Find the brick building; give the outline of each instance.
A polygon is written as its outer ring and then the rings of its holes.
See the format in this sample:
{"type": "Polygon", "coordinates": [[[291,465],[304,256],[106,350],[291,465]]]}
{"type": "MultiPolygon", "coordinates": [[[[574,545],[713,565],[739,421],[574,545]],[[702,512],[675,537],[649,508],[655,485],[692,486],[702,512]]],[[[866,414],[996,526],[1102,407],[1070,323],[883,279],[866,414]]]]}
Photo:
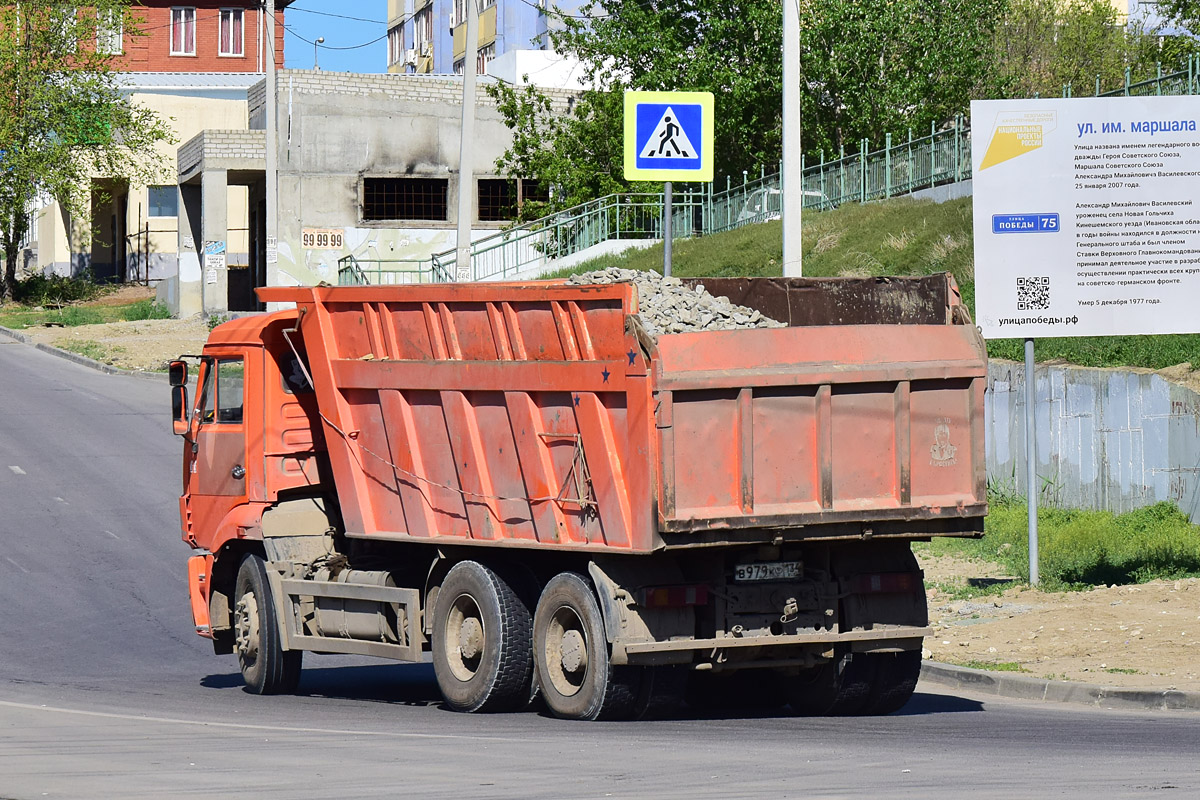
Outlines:
{"type": "Polygon", "coordinates": [[[277,65],[282,66],[284,46],[283,24],[285,9],[293,0],[277,0],[274,36],[265,27],[265,4],[255,0],[211,0],[207,2],[182,3],[178,0],[133,0],[134,12],[142,21],[139,27],[147,35],[136,37],[123,35],[118,67],[128,72],[264,73],[269,44],[273,39],[277,65]]]}
{"type": "MultiPolygon", "coordinates": [[[[160,151],[167,164],[175,163],[177,144],[189,140],[205,127],[249,129],[247,91],[261,80],[269,66],[272,41],[277,68],[283,65],[285,10],[293,0],[277,0],[273,32],[266,23],[265,3],[254,0],[210,0],[190,3],[177,0],[131,0],[132,11],[141,37],[121,26],[98,35],[96,46],[114,55],[124,90],[140,105],[153,109],[171,124],[178,142],[161,144],[160,151]]],[[[88,272],[101,279],[156,281],[177,273],[180,197],[173,175],[165,174],[160,185],[130,186],[103,176],[93,177],[90,219],[71,219],[53,198],[46,198],[33,217],[25,262],[42,272],[62,275],[88,272]]],[[[224,235],[231,268],[251,268],[250,235],[242,221],[224,235]]],[[[246,219],[249,200],[247,186],[230,185],[225,200],[235,219],[246,219]]]]}

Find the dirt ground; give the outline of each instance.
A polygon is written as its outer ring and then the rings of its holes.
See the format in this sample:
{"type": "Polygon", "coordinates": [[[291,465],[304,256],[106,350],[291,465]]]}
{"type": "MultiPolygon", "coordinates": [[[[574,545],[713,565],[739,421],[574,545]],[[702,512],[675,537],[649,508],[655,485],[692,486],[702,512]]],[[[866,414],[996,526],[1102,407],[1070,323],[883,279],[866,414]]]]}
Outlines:
{"type": "MultiPolygon", "coordinates": [[[[999,595],[956,601],[934,587],[928,590],[930,622],[936,632],[926,640],[926,658],[982,668],[989,664],[1002,664],[1036,677],[1104,684],[1110,686],[1200,691],[1200,580],[1194,578],[1126,586],[1099,587],[1086,592],[1046,592],[1012,587],[999,595]]],[[[1009,577],[998,565],[946,557],[920,557],[928,586],[992,581],[1009,577]]]]}
{"type": "MultiPolygon", "coordinates": [[[[1200,580],[1160,581],[1140,585],[1100,587],[1088,592],[1052,593],[1015,588],[998,595],[961,601],[949,587],[985,584],[1009,577],[999,565],[946,557],[920,556],[928,587],[927,595],[934,634],[926,640],[925,658],[971,666],[1001,665],[1033,676],[1118,686],[1200,691],[1200,580]]],[[[209,332],[206,322],[198,318],[183,320],[155,320],[64,328],[26,329],[35,340],[76,350],[80,342],[94,342],[103,347],[108,363],[130,370],[164,370],[166,362],[182,354],[199,352],[209,332]]],[[[128,303],[154,294],[139,287],[127,287],[101,301],[107,304],[128,303]]],[[[1185,369],[1173,379],[1196,378],[1185,369]]]]}
{"type": "MultiPolygon", "coordinates": [[[[167,362],[183,354],[198,354],[209,333],[208,324],[197,316],[187,319],[148,320],[67,327],[27,328],[21,332],[37,341],[86,355],[119,368],[135,371],[165,371],[167,362]]],[[[154,289],[137,286],[124,286],[118,291],[88,305],[125,305],[154,295],[154,289]]]]}

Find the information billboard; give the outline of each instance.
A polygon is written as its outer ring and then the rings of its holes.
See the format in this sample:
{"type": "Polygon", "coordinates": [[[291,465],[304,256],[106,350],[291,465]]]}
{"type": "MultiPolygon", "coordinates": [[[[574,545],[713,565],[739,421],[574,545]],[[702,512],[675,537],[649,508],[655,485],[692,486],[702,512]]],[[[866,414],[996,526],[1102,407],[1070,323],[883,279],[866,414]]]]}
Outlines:
{"type": "Polygon", "coordinates": [[[975,319],[986,338],[1181,333],[1200,332],[1200,130],[1200,96],[979,101],[972,102],[972,131],[976,304],[975,319]]]}

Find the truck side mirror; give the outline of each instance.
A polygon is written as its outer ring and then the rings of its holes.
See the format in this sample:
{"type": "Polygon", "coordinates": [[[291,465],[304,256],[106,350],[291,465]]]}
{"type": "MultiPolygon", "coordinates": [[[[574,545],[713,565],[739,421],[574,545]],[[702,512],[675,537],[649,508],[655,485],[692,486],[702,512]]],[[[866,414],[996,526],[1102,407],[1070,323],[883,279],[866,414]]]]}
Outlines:
{"type": "Polygon", "coordinates": [[[177,435],[184,435],[187,431],[187,361],[172,361],[167,369],[167,376],[170,381],[170,426],[177,435]]]}
{"type": "Polygon", "coordinates": [[[173,430],[176,435],[184,435],[189,431],[188,410],[188,393],[186,385],[171,386],[171,395],[173,430]]]}

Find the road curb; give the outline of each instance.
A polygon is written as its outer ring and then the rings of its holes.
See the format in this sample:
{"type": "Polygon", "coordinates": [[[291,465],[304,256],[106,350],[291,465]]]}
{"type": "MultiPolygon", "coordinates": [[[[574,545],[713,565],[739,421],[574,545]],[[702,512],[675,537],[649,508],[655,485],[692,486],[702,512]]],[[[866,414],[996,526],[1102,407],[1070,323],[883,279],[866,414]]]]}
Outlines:
{"type": "Polygon", "coordinates": [[[931,661],[923,661],[920,678],[936,683],[1016,699],[1071,703],[1107,708],[1134,710],[1171,710],[1200,711],[1200,693],[1173,690],[1133,689],[1046,679],[1023,675],[975,669],[931,661]]]}
{"type": "Polygon", "coordinates": [[[72,352],[43,343],[35,342],[30,336],[0,325],[0,333],[25,344],[31,345],[42,351],[107,374],[120,375],[160,381],[166,381],[168,376],[164,373],[141,372],[118,368],[72,352]]]}

